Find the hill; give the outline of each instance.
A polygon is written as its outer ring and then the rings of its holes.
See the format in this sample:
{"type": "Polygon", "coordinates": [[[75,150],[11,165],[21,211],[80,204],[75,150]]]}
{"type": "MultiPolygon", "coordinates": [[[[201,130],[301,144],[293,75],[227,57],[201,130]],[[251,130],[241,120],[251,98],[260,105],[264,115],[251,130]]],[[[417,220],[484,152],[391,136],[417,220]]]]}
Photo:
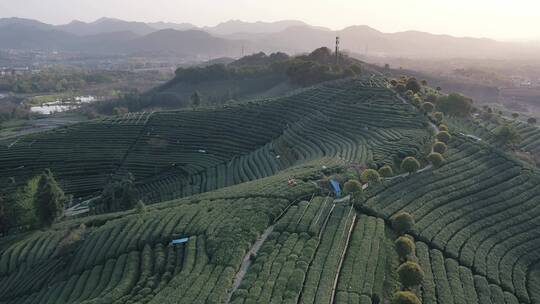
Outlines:
{"type": "MultiPolygon", "coordinates": [[[[64,189],[75,196],[95,196],[112,181],[111,176],[133,173],[137,196],[147,204],[108,213],[99,197],[91,201],[93,215],[61,218],[50,227],[7,234],[0,238],[0,302],[5,303],[378,303],[383,303],[401,294],[425,303],[540,304],[540,256],[538,252],[540,204],[540,170],[516,158],[509,146],[474,137],[459,118],[433,113],[425,102],[437,91],[407,78],[408,94],[383,77],[366,76],[330,81],[298,90],[282,97],[186,110],[128,114],[92,121],[0,143],[1,174],[16,188],[45,168],[51,168],[64,189]],[[433,156],[433,151],[441,151],[440,163],[433,156]],[[344,198],[334,186],[341,184],[344,198]],[[449,125],[448,134],[438,131],[449,125]]],[[[536,138],[535,128],[521,126],[518,131],[536,138]]],[[[438,99],[434,106],[436,110],[444,109],[438,99]]],[[[525,149],[536,141],[523,143],[525,149]]]]}
{"type": "Polygon", "coordinates": [[[175,109],[193,106],[192,97],[196,92],[199,97],[199,102],[205,105],[219,105],[236,101],[280,96],[299,88],[309,86],[327,81],[357,76],[375,71],[375,67],[350,57],[345,54],[340,54],[337,65],[335,53],[327,48],[319,48],[308,54],[293,57],[281,52],[273,53],[268,55],[262,52],[246,56],[236,60],[224,58],[209,61],[197,66],[181,67],[176,70],[174,78],[162,85],[141,94],[135,93],[129,93],[116,100],[99,102],[88,106],[84,111],[90,111],[108,115],[113,114],[115,110],[124,109],[131,112],[144,111],[150,111],[157,108],[166,109],[175,109]]]}

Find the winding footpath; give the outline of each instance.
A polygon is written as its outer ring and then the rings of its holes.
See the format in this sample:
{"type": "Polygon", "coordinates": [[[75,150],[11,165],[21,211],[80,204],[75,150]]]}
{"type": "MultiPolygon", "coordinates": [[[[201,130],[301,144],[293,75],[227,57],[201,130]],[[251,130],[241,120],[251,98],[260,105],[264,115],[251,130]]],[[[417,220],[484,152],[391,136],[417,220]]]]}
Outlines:
{"type": "Polygon", "coordinates": [[[269,226],[254,244],[245,256],[240,267],[239,271],[236,273],[232,289],[230,290],[227,301],[226,303],[230,303],[233,293],[237,290],[246,274],[248,269],[252,263],[251,255],[256,255],[262,245],[268,237],[274,230],[274,225],[269,226]]]}

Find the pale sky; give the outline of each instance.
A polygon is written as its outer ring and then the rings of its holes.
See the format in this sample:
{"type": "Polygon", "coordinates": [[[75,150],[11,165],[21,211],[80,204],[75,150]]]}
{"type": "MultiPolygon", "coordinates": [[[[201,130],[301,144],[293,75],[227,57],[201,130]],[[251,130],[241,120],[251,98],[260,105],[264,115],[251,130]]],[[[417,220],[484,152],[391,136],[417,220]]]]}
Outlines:
{"type": "Polygon", "coordinates": [[[201,26],[212,25],[232,19],[239,19],[245,21],[273,21],[287,19],[301,20],[313,25],[325,26],[334,29],[341,29],[350,25],[368,25],[385,32],[392,32],[408,30],[418,30],[460,36],[486,37],[500,39],[540,39],[540,0],[377,0],[371,1],[359,0],[167,0],[0,0],[0,17],[19,17],[37,19],[44,22],[57,24],[66,23],[74,19],[85,21],[92,21],[103,16],[135,21],[155,21],[188,22],[201,26]]]}

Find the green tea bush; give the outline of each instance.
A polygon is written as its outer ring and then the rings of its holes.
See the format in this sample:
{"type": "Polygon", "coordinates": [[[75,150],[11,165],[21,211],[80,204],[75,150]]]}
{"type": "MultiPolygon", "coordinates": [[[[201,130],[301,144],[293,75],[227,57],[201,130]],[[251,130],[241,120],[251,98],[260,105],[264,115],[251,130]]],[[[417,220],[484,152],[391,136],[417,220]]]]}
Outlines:
{"type": "Polygon", "coordinates": [[[441,166],[444,162],[444,158],[441,154],[436,152],[433,152],[429,154],[427,158],[430,163],[435,167],[437,168],[441,166]]]}
{"type": "Polygon", "coordinates": [[[446,152],[448,148],[446,144],[442,142],[438,141],[433,145],[433,151],[437,153],[442,154],[446,153],[446,152]]]}
{"type": "Polygon", "coordinates": [[[419,170],[420,166],[420,164],[416,158],[412,157],[407,157],[402,161],[401,165],[401,169],[406,172],[409,173],[414,173],[419,170]]]}
{"type": "Polygon", "coordinates": [[[367,183],[376,184],[380,182],[381,181],[381,177],[379,173],[376,170],[372,169],[367,169],[363,171],[361,175],[361,180],[363,183],[367,183]]]}
{"type": "Polygon", "coordinates": [[[448,144],[452,137],[447,131],[440,131],[436,136],[437,140],[441,141],[442,142],[448,144]]]}
{"type": "Polygon", "coordinates": [[[407,261],[399,266],[397,270],[400,280],[400,281],[405,288],[412,288],[418,286],[422,283],[425,274],[420,265],[415,262],[407,261]]]}
{"type": "Polygon", "coordinates": [[[404,236],[400,236],[394,243],[396,251],[401,260],[404,261],[408,259],[415,251],[415,246],[414,241],[409,238],[409,237],[404,236]]]}
{"type": "Polygon", "coordinates": [[[409,291],[397,291],[393,296],[391,302],[391,304],[421,304],[421,302],[415,294],[409,291]]]}
{"type": "Polygon", "coordinates": [[[406,212],[402,212],[397,214],[391,218],[392,222],[392,226],[394,230],[400,234],[404,234],[409,232],[414,228],[415,224],[414,218],[408,213],[406,212]]]}
{"type": "Polygon", "coordinates": [[[383,177],[388,178],[393,176],[394,174],[392,167],[388,165],[385,165],[379,169],[378,172],[381,177],[383,177]]]}

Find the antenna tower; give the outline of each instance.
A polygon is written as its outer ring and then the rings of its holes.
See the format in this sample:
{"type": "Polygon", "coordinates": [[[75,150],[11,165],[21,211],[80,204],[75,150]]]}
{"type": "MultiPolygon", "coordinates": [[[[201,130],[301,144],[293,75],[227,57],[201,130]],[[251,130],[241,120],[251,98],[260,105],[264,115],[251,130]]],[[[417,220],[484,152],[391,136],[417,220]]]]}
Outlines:
{"type": "Polygon", "coordinates": [[[336,36],[335,54],[335,64],[338,65],[339,63],[339,53],[340,37],[338,36],[336,36]]]}

